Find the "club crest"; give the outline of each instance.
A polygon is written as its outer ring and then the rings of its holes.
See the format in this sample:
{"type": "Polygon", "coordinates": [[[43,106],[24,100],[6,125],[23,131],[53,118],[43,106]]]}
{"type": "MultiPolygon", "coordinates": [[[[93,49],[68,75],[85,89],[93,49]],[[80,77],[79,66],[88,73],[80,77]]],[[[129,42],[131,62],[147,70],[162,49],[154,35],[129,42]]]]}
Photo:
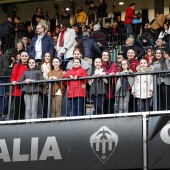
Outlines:
{"type": "Polygon", "coordinates": [[[90,140],[90,145],[92,149],[98,158],[104,163],[106,162],[113,153],[116,147],[117,147],[118,141],[118,136],[115,132],[111,131],[108,127],[104,126],[103,125],[100,129],[93,134],[91,135],[90,140]]]}

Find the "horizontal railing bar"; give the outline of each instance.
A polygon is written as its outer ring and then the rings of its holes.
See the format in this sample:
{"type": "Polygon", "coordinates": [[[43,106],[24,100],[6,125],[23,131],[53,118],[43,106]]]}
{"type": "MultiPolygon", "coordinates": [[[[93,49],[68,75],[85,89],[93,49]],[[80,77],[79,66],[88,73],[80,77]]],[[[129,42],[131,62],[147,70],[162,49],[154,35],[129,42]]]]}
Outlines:
{"type": "MultiPolygon", "coordinates": [[[[163,71],[157,71],[143,72],[139,72],[127,74],[111,75],[104,75],[99,77],[97,76],[92,76],[82,77],[78,78],[78,80],[93,79],[102,78],[115,77],[126,76],[128,75],[133,76],[142,75],[155,74],[168,73],[170,73],[170,70],[167,70],[163,71]]],[[[60,79],[54,79],[38,80],[30,82],[30,84],[33,83],[44,83],[64,81],[71,81],[74,79],[68,78],[64,78],[60,79]]],[[[6,86],[13,85],[12,83],[1,83],[0,86],[6,86]]],[[[23,81],[24,82],[17,82],[15,83],[16,85],[27,84],[27,83],[23,81]]],[[[170,74],[167,74],[169,75],[170,75],[170,74]]]]}
{"type": "Polygon", "coordinates": [[[160,117],[163,113],[163,115],[167,115],[170,114],[170,110],[166,110],[168,111],[157,111],[145,112],[141,112],[125,113],[108,114],[107,115],[103,114],[104,115],[94,115],[78,116],[66,117],[50,118],[31,119],[21,120],[14,120],[0,121],[0,125],[9,124],[17,124],[28,123],[37,122],[35,123],[42,122],[48,122],[61,121],[78,120],[94,119],[107,118],[112,118],[126,116],[130,117],[135,116],[139,116],[156,115],[160,115],[160,117]]]}

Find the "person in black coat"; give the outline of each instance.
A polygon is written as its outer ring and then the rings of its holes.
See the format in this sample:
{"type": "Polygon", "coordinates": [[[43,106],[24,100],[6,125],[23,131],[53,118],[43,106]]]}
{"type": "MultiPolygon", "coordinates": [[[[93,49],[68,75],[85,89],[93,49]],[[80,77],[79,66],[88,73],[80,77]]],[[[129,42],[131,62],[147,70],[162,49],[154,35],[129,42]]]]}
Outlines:
{"type": "Polygon", "coordinates": [[[38,23],[37,24],[36,17],[39,16],[40,16],[41,19],[45,20],[45,17],[44,17],[42,9],[39,7],[36,9],[36,14],[34,14],[32,18],[32,22],[33,30],[35,30],[38,23]]]}
{"type": "Polygon", "coordinates": [[[95,39],[91,37],[90,38],[90,33],[86,31],[84,33],[83,31],[82,41],[83,39],[84,54],[84,60],[88,62],[90,66],[91,66],[93,62],[96,57],[100,57],[101,56],[101,52],[100,48],[97,43],[95,39]]]}
{"type": "Polygon", "coordinates": [[[14,20],[15,24],[16,24],[14,29],[15,31],[15,41],[14,39],[15,47],[16,47],[18,42],[22,42],[22,37],[25,36],[26,32],[26,30],[25,23],[19,20],[21,19],[19,17],[15,17],[14,20]]]}
{"type": "Polygon", "coordinates": [[[11,17],[7,17],[7,19],[2,23],[0,32],[0,36],[2,43],[1,47],[2,47],[4,53],[8,47],[9,49],[9,38],[11,37],[13,28],[14,27],[12,23],[12,19],[11,17]]]}

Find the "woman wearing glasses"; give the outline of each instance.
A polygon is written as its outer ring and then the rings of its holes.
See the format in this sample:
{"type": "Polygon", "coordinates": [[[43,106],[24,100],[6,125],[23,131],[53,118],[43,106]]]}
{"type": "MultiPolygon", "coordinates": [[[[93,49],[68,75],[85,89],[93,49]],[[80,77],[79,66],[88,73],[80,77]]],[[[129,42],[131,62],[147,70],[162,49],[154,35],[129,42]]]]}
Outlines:
{"type": "Polygon", "coordinates": [[[146,57],[145,57],[147,61],[148,65],[149,65],[153,64],[154,60],[154,50],[150,48],[147,50],[147,52],[146,57]]]}
{"type": "MultiPolygon", "coordinates": [[[[160,110],[170,110],[170,97],[169,99],[170,93],[170,81],[169,74],[165,73],[161,73],[163,74],[157,74],[157,98],[158,104],[157,109],[160,110]]],[[[161,49],[157,49],[155,52],[155,60],[153,64],[155,72],[156,71],[170,70],[170,59],[165,58],[164,55],[164,51],[161,49]]]]}

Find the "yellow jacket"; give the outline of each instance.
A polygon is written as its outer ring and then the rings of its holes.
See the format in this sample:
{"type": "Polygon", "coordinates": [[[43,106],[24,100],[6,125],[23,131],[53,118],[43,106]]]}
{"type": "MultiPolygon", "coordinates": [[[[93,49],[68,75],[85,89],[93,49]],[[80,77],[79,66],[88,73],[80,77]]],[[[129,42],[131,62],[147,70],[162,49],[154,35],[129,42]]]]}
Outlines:
{"type": "Polygon", "coordinates": [[[83,11],[75,14],[75,19],[77,20],[77,24],[78,23],[86,22],[87,16],[87,14],[83,11]]]}

